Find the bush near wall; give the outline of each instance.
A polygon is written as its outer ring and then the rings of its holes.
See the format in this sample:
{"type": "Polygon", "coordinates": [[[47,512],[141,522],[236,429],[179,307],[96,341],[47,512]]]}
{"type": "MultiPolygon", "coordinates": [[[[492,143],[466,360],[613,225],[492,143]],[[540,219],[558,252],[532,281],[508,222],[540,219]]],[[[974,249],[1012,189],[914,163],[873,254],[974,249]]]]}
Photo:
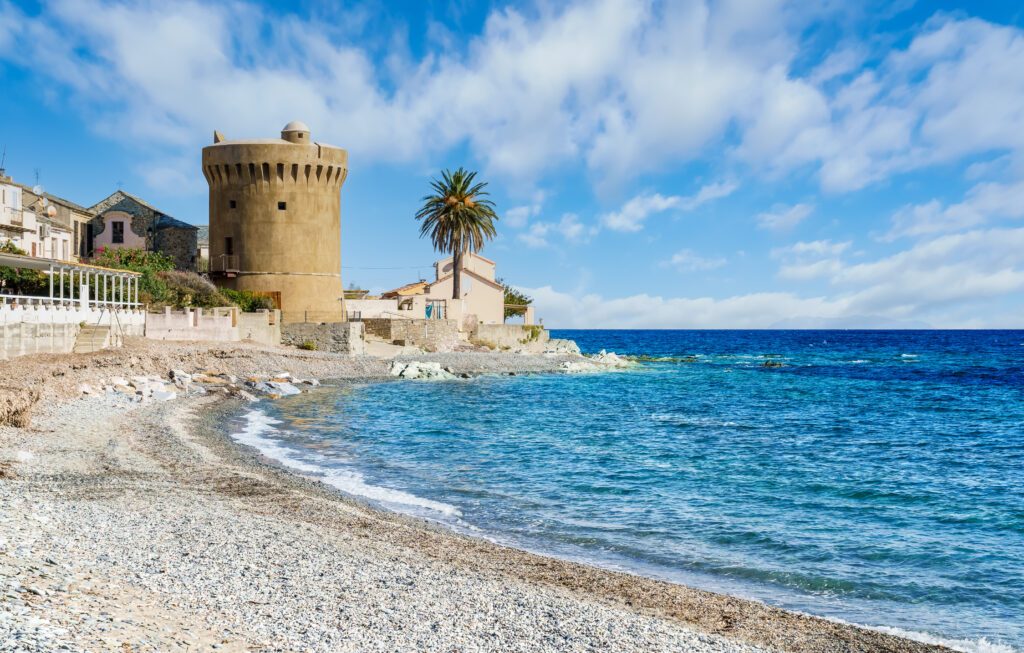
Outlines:
{"type": "MultiPolygon", "coordinates": [[[[49,281],[47,276],[38,270],[20,269],[0,266],[0,292],[7,294],[38,296],[48,295],[49,289],[49,281]]],[[[26,255],[25,251],[20,249],[8,240],[0,246],[0,252],[11,254],[26,255]]]]}
{"type": "Polygon", "coordinates": [[[169,306],[176,308],[196,307],[203,308],[229,306],[237,304],[208,280],[196,273],[175,270],[173,259],[161,253],[129,248],[107,249],[101,248],[90,262],[94,265],[117,269],[123,269],[141,273],[139,288],[139,301],[154,308],[169,306]]]}
{"type": "Polygon", "coordinates": [[[269,297],[248,291],[241,291],[229,289],[221,289],[222,294],[226,296],[232,303],[240,307],[243,312],[252,312],[262,310],[273,310],[275,307],[274,301],[269,297]]]}

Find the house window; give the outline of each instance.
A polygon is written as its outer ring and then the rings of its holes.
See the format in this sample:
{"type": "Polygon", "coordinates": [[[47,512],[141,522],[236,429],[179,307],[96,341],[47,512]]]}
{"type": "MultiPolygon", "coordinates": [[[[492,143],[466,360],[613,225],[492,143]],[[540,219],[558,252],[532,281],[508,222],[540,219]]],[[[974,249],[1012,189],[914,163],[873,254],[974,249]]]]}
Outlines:
{"type": "Polygon", "coordinates": [[[112,224],[112,244],[124,244],[124,221],[114,221],[112,224]]]}
{"type": "Polygon", "coordinates": [[[229,200],[229,208],[232,209],[236,209],[237,205],[236,200],[229,200]]]}
{"type": "Polygon", "coordinates": [[[230,237],[225,237],[225,254],[229,256],[233,255],[233,239],[230,237]]]}
{"type": "Polygon", "coordinates": [[[278,203],[278,210],[282,211],[287,209],[286,208],[286,202],[280,201],[278,203]]]}

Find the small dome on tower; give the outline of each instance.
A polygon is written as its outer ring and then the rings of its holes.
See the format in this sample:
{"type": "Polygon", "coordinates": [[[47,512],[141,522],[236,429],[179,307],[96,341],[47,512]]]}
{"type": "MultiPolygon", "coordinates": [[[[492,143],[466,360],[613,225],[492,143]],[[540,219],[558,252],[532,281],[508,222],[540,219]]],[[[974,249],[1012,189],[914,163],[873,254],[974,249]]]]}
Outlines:
{"type": "Polygon", "coordinates": [[[291,121],[283,128],[282,132],[300,131],[309,132],[309,127],[304,123],[300,121],[291,121]]]}
{"type": "Polygon", "coordinates": [[[293,143],[306,143],[310,142],[310,131],[307,125],[300,121],[291,121],[282,129],[281,136],[282,139],[293,143]]]}

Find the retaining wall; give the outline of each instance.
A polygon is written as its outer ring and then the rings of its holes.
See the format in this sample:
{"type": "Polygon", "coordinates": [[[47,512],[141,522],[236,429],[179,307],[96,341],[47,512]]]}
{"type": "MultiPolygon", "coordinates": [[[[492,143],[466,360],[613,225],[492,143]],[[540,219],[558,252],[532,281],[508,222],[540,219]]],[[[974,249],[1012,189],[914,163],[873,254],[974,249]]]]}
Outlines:
{"type": "Polygon", "coordinates": [[[80,302],[62,304],[37,304],[31,305],[7,303],[0,304],[0,359],[7,359],[23,355],[38,353],[70,353],[73,349],[81,324],[111,326],[111,343],[116,346],[121,344],[123,336],[142,336],[145,330],[145,313],[140,310],[119,310],[115,314],[109,309],[92,306],[84,309],[80,302]]]}
{"type": "Polygon", "coordinates": [[[237,342],[243,340],[252,340],[262,344],[277,345],[281,340],[280,310],[270,311],[266,310],[250,313],[242,313],[236,306],[207,309],[198,308],[173,311],[167,307],[163,313],[150,313],[147,318],[145,336],[151,339],[181,341],[214,341],[237,342]]]}
{"type": "Polygon", "coordinates": [[[283,344],[314,349],[320,351],[360,355],[365,353],[364,326],[362,322],[347,322],[343,323],[291,323],[284,326],[281,331],[281,340],[283,344]]]}
{"type": "Polygon", "coordinates": [[[402,345],[413,346],[432,351],[451,351],[460,340],[458,324],[455,320],[417,319],[368,319],[363,321],[367,333],[378,337],[388,342],[402,345]]]}
{"type": "Polygon", "coordinates": [[[480,343],[499,348],[519,349],[524,347],[541,346],[550,340],[550,333],[542,327],[533,325],[503,324],[499,325],[478,324],[470,338],[480,343]]]}

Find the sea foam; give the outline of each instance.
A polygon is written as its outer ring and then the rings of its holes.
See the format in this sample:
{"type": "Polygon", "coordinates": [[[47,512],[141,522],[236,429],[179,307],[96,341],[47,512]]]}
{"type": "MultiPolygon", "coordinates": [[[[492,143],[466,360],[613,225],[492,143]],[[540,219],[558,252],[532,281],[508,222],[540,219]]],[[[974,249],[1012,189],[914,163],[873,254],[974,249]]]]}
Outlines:
{"type": "Polygon", "coordinates": [[[462,515],[457,507],[417,496],[406,492],[367,483],[363,475],[356,471],[333,468],[310,461],[311,456],[305,456],[274,437],[282,433],[276,426],[282,423],[259,410],[253,410],[244,415],[245,423],[242,429],[230,436],[238,442],[254,448],[264,455],[290,468],[312,476],[347,494],[364,498],[383,504],[394,510],[425,516],[423,510],[449,518],[457,518],[462,515]]]}

